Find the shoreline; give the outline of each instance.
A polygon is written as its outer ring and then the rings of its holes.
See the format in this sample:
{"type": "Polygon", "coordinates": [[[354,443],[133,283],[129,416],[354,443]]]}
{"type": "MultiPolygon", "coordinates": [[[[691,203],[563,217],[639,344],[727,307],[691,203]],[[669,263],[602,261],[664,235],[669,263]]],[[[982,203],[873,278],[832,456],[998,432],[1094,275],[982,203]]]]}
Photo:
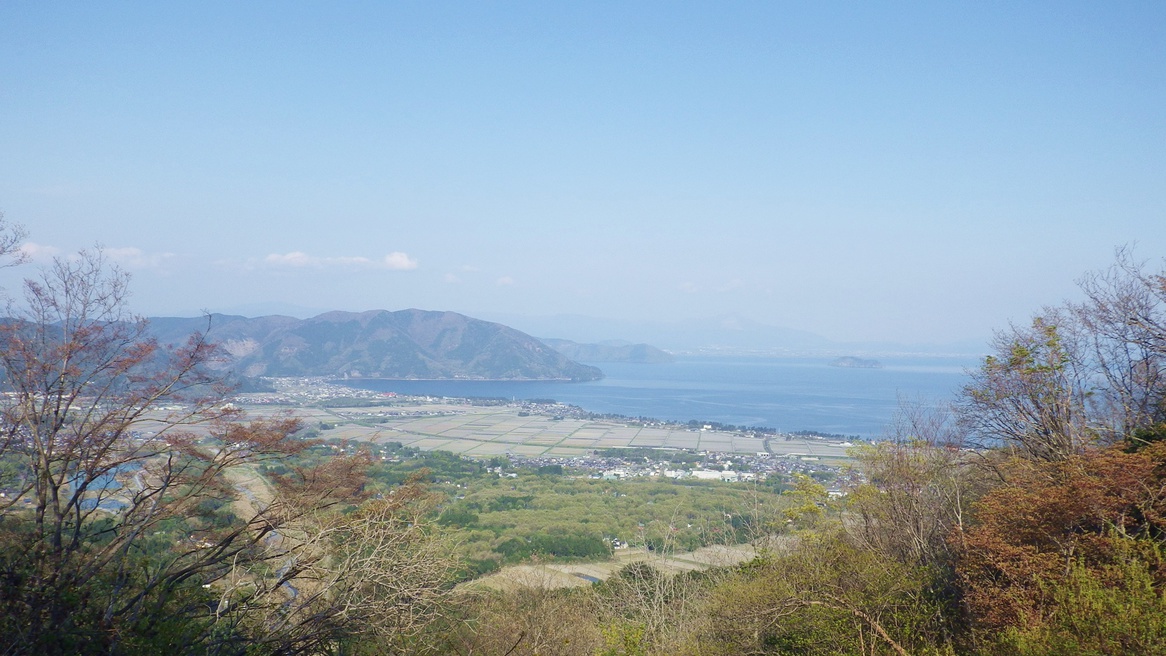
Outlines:
{"type": "Polygon", "coordinates": [[[610,364],[602,381],[583,381],[535,379],[473,379],[329,378],[333,383],[352,389],[422,396],[516,400],[521,399],[552,399],[593,413],[680,423],[693,422],[771,428],[783,433],[793,430],[877,440],[892,422],[902,395],[946,403],[964,383],[969,360],[935,359],[883,360],[884,368],[860,370],[829,366],[829,359],[774,359],[699,357],[660,365],[610,364]]]}
{"type": "Polygon", "coordinates": [[[539,383],[578,383],[595,382],[603,378],[581,380],[566,378],[395,378],[373,377],[351,377],[349,378],[326,378],[329,383],[343,384],[354,381],[418,382],[465,383],[481,382],[486,383],[520,383],[524,382],[539,383]]]}

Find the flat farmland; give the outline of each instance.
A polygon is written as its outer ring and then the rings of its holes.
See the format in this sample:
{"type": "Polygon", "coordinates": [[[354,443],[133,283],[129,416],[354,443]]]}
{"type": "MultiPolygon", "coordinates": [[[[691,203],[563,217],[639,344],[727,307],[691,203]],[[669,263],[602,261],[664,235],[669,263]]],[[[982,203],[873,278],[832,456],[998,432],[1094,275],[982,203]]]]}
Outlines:
{"type": "MultiPolygon", "coordinates": [[[[479,406],[437,402],[403,406],[392,405],[351,408],[280,408],[303,418],[309,424],[322,423],[328,426],[320,437],[377,442],[395,442],[427,450],[446,450],[470,456],[491,456],[509,453],[531,456],[573,457],[590,455],[592,450],[625,447],[666,448],[735,453],[769,452],[778,455],[794,454],[832,460],[847,458],[847,444],[792,436],[771,436],[767,439],[728,432],[661,426],[646,426],[609,420],[590,420],[523,412],[519,406],[479,406]]],[[[273,408],[248,408],[252,414],[271,414],[273,408]]]]}

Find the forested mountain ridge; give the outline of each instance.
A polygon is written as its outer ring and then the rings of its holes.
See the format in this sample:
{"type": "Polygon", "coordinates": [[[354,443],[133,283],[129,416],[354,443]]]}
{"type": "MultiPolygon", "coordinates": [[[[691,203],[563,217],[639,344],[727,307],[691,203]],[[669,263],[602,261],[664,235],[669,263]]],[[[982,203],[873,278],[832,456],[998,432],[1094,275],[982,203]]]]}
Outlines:
{"type": "Polygon", "coordinates": [[[359,313],[334,311],[303,320],[281,316],[251,318],[218,314],[205,318],[150,318],[151,332],[163,343],[176,343],[194,330],[206,330],[209,340],[221,346],[229,360],[229,368],[243,376],[329,376],[416,379],[594,380],[603,376],[599,369],[579,364],[532,337],[507,326],[475,319],[458,313],[411,309],[396,311],[375,310],[359,313]]]}

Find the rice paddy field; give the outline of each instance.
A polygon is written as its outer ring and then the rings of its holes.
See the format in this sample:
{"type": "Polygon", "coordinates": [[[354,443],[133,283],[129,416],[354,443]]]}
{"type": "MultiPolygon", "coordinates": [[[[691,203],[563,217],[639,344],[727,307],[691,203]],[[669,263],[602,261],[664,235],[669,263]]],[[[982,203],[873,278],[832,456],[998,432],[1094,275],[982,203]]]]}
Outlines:
{"type": "MultiPolygon", "coordinates": [[[[597,449],[624,447],[667,448],[734,453],[770,452],[776,455],[794,454],[832,460],[845,459],[848,444],[793,436],[764,438],[712,430],[695,430],[677,426],[647,426],[608,420],[591,420],[523,412],[520,406],[480,406],[435,402],[408,406],[392,405],[351,408],[324,408],[302,407],[286,408],[310,424],[317,423],[327,426],[319,436],[359,441],[394,442],[426,450],[445,450],[469,456],[484,457],[506,454],[551,457],[585,456],[597,449]]],[[[266,407],[252,411],[269,413],[273,409],[266,407]]]]}

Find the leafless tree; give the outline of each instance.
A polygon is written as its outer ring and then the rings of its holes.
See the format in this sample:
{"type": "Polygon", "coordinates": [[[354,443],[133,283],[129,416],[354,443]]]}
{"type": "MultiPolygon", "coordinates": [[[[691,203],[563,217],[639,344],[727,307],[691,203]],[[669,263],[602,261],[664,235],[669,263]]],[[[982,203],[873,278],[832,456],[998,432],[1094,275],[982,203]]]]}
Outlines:
{"type": "Polygon", "coordinates": [[[5,218],[4,214],[0,211],[0,266],[13,266],[21,264],[27,261],[27,256],[21,250],[21,243],[28,234],[22,225],[12,223],[5,218]]]}
{"type": "Polygon", "coordinates": [[[899,408],[883,442],[857,450],[857,462],[865,482],[852,488],[847,498],[846,531],[855,543],[903,563],[941,566],[950,560],[949,536],[966,522],[973,502],[989,488],[994,478],[983,457],[964,448],[966,440],[965,432],[946,406],[901,399],[899,408]]]}
{"type": "Polygon", "coordinates": [[[1147,272],[1145,264],[1134,260],[1129,249],[1119,249],[1115,263],[1107,270],[1089,274],[1079,282],[1087,300],[1071,307],[1087,338],[1088,351],[1099,385],[1094,401],[1103,420],[1099,425],[1111,442],[1166,422],[1166,275],[1147,272]]]}
{"type": "Polygon", "coordinates": [[[404,637],[429,618],[448,572],[420,518],[425,498],[417,486],[406,486],[386,500],[366,500],[362,458],[335,458],[273,480],[262,499],[246,479],[260,480],[255,465],[299,454],[308,444],[294,437],[300,423],[289,417],[247,421],[223,399],[227,391],[209,370],[218,353],[202,333],[178,348],[163,348],[148,336],[147,322],[126,312],[128,276],[110,265],[98,250],[55,260],[39,279],[25,281],[23,304],[13,303],[0,328],[0,370],[5,388],[0,407],[0,459],[13,471],[0,502],[0,654],[39,652],[241,652],[300,653],[320,651],[352,632],[387,627],[404,637]]]}
{"type": "Polygon", "coordinates": [[[1139,439],[1138,434],[1166,435],[1166,275],[1147,272],[1145,265],[1134,260],[1127,249],[1119,249],[1115,264],[1105,271],[1088,274],[1080,282],[1086,301],[1047,309],[1028,325],[997,333],[992,345],[995,353],[988,357],[963,391],[958,409],[962,420],[982,446],[1006,445],[1025,456],[1043,460],[1059,460],[1080,452],[1085,446],[1111,444],[1124,439],[1139,439]]]}

